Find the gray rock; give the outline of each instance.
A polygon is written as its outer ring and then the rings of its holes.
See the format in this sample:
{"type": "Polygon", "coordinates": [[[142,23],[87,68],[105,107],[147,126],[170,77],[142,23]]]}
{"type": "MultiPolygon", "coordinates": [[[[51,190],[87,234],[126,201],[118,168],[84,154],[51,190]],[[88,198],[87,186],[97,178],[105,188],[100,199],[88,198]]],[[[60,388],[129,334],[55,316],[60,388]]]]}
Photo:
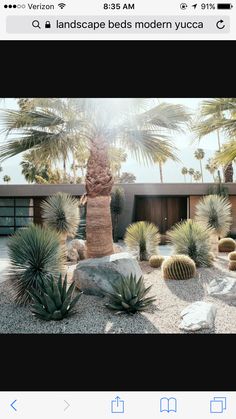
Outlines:
{"type": "Polygon", "coordinates": [[[207,286],[207,290],[209,295],[217,297],[220,297],[228,301],[236,304],[236,278],[228,277],[224,277],[226,278],[218,278],[211,281],[207,286]]]}
{"type": "Polygon", "coordinates": [[[110,284],[120,280],[121,276],[128,276],[132,274],[138,278],[143,275],[138,262],[127,253],[119,253],[101,258],[87,259],[79,262],[74,272],[73,280],[75,280],[76,286],[86,294],[102,296],[105,294],[102,291],[112,292],[112,288],[110,284]]]}
{"type": "Polygon", "coordinates": [[[211,329],[214,327],[214,323],[216,314],[216,308],[213,304],[200,301],[198,301],[186,307],[181,313],[182,321],[179,326],[179,328],[188,331],[197,331],[203,329],[211,329]]]}

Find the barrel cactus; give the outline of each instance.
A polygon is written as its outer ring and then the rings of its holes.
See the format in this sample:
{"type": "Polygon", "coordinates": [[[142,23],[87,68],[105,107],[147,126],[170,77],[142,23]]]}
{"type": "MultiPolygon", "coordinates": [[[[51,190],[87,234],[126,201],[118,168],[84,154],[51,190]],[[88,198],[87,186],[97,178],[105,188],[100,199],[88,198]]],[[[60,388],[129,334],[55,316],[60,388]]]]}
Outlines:
{"type": "Polygon", "coordinates": [[[236,251],[232,251],[234,252],[230,252],[228,255],[228,259],[231,261],[236,261],[236,251]]]}
{"type": "Polygon", "coordinates": [[[175,256],[171,256],[164,261],[162,265],[162,269],[163,277],[164,279],[168,279],[183,280],[195,277],[196,273],[196,267],[195,263],[189,256],[183,255],[173,255],[175,256]]]}
{"type": "Polygon", "coordinates": [[[218,246],[219,252],[231,252],[235,251],[236,247],[236,241],[231,238],[222,238],[219,242],[218,246]]]}
{"type": "Polygon", "coordinates": [[[234,271],[236,270],[236,261],[234,260],[230,260],[229,263],[229,267],[228,265],[229,269],[229,270],[234,271]]]}
{"type": "Polygon", "coordinates": [[[149,262],[150,266],[154,268],[158,268],[161,267],[162,264],[165,259],[163,256],[157,255],[152,255],[149,260],[149,262]]]}

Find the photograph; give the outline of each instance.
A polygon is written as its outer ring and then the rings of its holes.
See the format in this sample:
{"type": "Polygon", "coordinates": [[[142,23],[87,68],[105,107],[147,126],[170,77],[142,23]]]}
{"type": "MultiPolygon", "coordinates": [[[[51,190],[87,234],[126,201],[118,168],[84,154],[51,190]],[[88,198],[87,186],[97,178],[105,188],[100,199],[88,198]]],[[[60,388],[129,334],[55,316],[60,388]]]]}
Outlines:
{"type": "Polygon", "coordinates": [[[109,98],[41,97],[0,99],[0,334],[236,334],[236,98],[215,97],[109,98]]]}

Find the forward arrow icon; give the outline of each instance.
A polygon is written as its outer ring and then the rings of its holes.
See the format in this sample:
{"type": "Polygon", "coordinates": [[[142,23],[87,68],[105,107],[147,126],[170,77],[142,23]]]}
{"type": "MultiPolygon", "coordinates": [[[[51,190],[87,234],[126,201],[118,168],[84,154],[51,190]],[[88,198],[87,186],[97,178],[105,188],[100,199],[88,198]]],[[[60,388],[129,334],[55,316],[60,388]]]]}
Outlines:
{"type": "Polygon", "coordinates": [[[65,412],[70,406],[70,405],[65,399],[64,401],[66,405],[64,409],[65,412]]]}

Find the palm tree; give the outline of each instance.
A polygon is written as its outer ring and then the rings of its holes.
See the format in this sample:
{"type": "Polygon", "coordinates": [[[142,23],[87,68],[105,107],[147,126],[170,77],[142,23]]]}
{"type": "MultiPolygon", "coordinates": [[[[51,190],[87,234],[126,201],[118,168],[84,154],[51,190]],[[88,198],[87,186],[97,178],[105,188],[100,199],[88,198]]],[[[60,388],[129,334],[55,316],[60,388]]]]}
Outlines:
{"type": "Polygon", "coordinates": [[[203,149],[199,148],[194,152],[194,157],[198,160],[199,160],[200,164],[200,168],[202,183],[203,181],[203,175],[202,164],[201,160],[204,158],[205,154],[203,149]]]}
{"type": "Polygon", "coordinates": [[[171,150],[168,146],[166,151],[164,149],[162,155],[161,153],[157,156],[155,157],[154,161],[156,164],[157,162],[159,166],[160,182],[163,183],[163,164],[165,164],[168,158],[166,157],[166,152],[170,154],[169,155],[169,159],[170,159],[173,161],[178,161],[178,159],[172,150],[171,150]]]}
{"type": "Polygon", "coordinates": [[[110,196],[114,181],[109,164],[109,144],[116,144],[128,150],[141,162],[153,164],[157,155],[166,153],[167,158],[171,157],[174,150],[172,143],[168,137],[168,133],[180,130],[190,117],[183,106],[163,103],[153,106],[153,101],[141,99],[47,99],[46,107],[43,99],[38,101],[34,111],[14,111],[6,110],[3,114],[2,120],[7,136],[7,140],[0,148],[0,161],[4,160],[25,151],[41,149],[51,152],[54,158],[63,156],[63,150],[68,156],[68,150],[76,149],[76,144],[86,143],[90,151],[85,182],[87,197],[87,209],[86,240],[88,257],[100,257],[113,254],[112,228],[110,206],[110,196]],[[8,137],[16,133],[18,134],[17,138],[8,137]]]}
{"type": "Polygon", "coordinates": [[[181,171],[181,173],[184,177],[185,182],[186,184],[186,176],[188,173],[188,169],[185,167],[183,167],[181,171]]]}
{"type": "Polygon", "coordinates": [[[7,175],[6,174],[3,178],[3,181],[7,183],[7,184],[11,181],[11,177],[7,175]]]}
{"type": "Polygon", "coordinates": [[[189,173],[191,181],[192,183],[192,178],[194,174],[194,172],[195,172],[193,168],[190,168],[188,171],[188,175],[189,173]]]}
{"type": "Polygon", "coordinates": [[[205,169],[209,171],[209,172],[213,177],[214,183],[215,181],[216,180],[214,174],[215,176],[215,171],[218,170],[218,166],[215,161],[214,158],[210,158],[207,160],[207,164],[205,165],[205,169]]]}
{"type": "Polygon", "coordinates": [[[224,153],[221,157],[221,149],[220,132],[224,132],[229,139],[230,140],[236,138],[236,98],[215,98],[215,99],[203,101],[200,110],[200,117],[197,124],[193,128],[197,135],[199,140],[203,137],[215,131],[217,135],[219,156],[218,161],[219,164],[224,164],[223,172],[224,174],[224,183],[233,182],[233,171],[232,160],[225,157],[224,153]]]}
{"type": "Polygon", "coordinates": [[[197,182],[201,180],[202,178],[202,176],[200,172],[199,171],[195,171],[193,175],[193,179],[197,182]]]}

